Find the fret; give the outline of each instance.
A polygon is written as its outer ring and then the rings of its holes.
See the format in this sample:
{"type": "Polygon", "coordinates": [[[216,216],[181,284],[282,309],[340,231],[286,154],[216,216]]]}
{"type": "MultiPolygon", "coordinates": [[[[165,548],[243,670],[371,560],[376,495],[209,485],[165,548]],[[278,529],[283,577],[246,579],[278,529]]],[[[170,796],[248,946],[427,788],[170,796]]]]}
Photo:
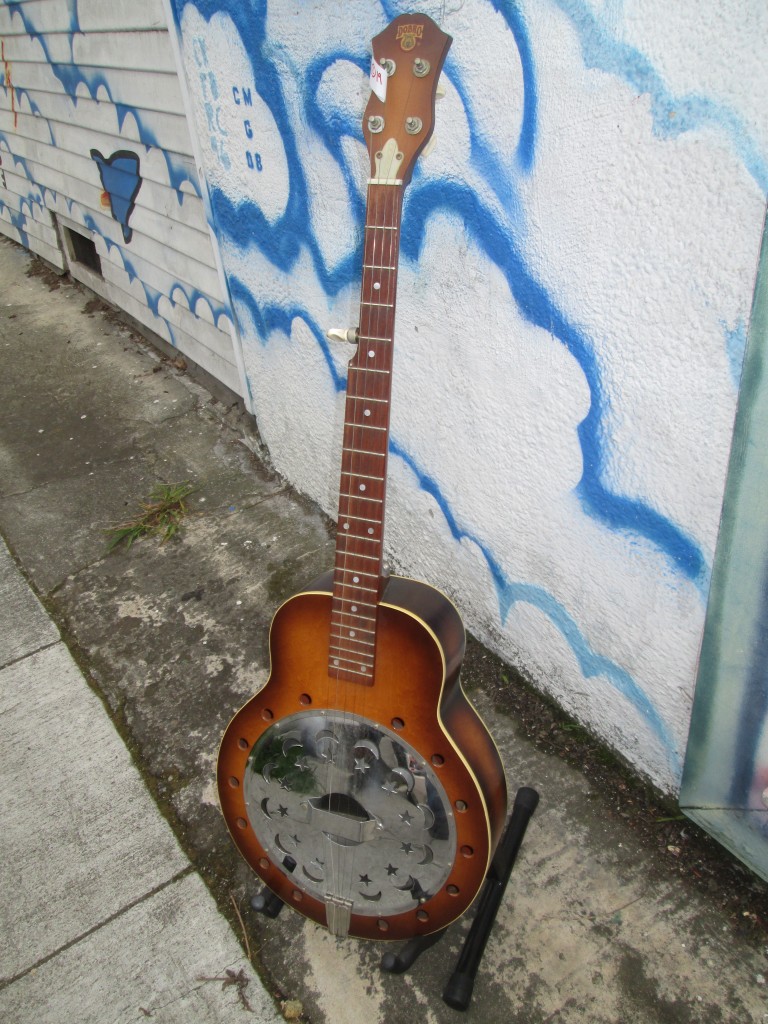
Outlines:
{"type": "Polygon", "coordinates": [[[380,520],[357,516],[348,513],[341,517],[345,520],[354,520],[376,524],[380,524],[380,520]]]}
{"type": "Polygon", "coordinates": [[[396,231],[400,230],[398,226],[380,225],[372,225],[366,224],[365,227],[366,230],[377,230],[396,231]]]}
{"type": "Polygon", "coordinates": [[[341,641],[348,641],[354,644],[358,644],[369,647],[375,646],[374,642],[361,638],[356,637],[339,636],[331,633],[331,639],[340,641],[338,644],[331,644],[331,649],[334,649],[364,656],[368,652],[362,651],[358,652],[352,647],[344,646],[341,641]]]}
{"type": "Polygon", "coordinates": [[[358,341],[380,342],[385,343],[391,343],[392,339],[391,338],[371,336],[369,335],[358,335],[358,341]]]}
{"type": "Polygon", "coordinates": [[[383,482],[383,477],[375,475],[368,475],[347,470],[342,469],[342,476],[353,476],[360,479],[377,481],[378,482],[383,482]]]}
{"type": "MultiPolygon", "coordinates": [[[[362,541],[374,544],[380,544],[381,540],[372,536],[362,535],[348,531],[344,531],[344,535],[359,541],[362,541]]],[[[355,552],[355,557],[360,557],[356,554],[355,552]]]]}
{"type": "Polygon", "coordinates": [[[357,494],[353,494],[349,492],[340,491],[340,497],[346,497],[353,500],[373,502],[380,504],[383,504],[383,499],[357,494]]]}
{"type": "Polygon", "coordinates": [[[388,404],[388,399],[377,398],[365,395],[360,395],[347,392],[347,397],[354,400],[368,401],[376,403],[381,403],[388,404]]]}
{"type": "Polygon", "coordinates": [[[360,657],[356,659],[345,658],[341,657],[333,657],[331,664],[331,668],[341,668],[340,662],[346,662],[347,664],[356,666],[355,668],[344,668],[343,671],[369,678],[372,665],[360,665],[364,655],[361,653],[360,657]],[[359,671],[357,666],[361,667],[359,671]]]}
{"type": "MultiPolygon", "coordinates": [[[[331,631],[331,638],[341,641],[349,639],[353,643],[362,643],[372,646],[365,638],[373,635],[374,630],[371,626],[365,625],[357,625],[356,623],[348,621],[342,622],[332,620],[332,627],[342,631],[344,635],[331,631]],[[355,633],[355,636],[349,636],[350,632],[355,633]],[[350,631],[350,624],[353,628],[350,631]],[[360,638],[357,634],[359,630],[360,638]]],[[[375,618],[369,617],[364,617],[367,622],[375,623],[375,618]]],[[[349,616],[344,613],[347,619],[361,618],[357,616],[349,616]]]]}
{"type": "Polygon", "coordinates": [[[378,452],[355,448],[343,446],[342,450],[347,452],[366,455],[371,455],[379,457],[385,457],[386,453],[382,452],[378,452]]]}
{"type": "Polygon", "coordinates": [[[389,375],[390,371],[386,369],[378,369],[370,367],[356,367],[350,366],[349,368],[349,372],[371,373],[376,373],[389,375]]]}
{"type": "Polygon", "coordinates": [[[365,301],[361,301],[360,305],[367,306],[385,308],[394,308],[394,303],[388,303],[365,301]]]}
{"type": "Polygon", "coordinates": [[[353,429],[365,429],[377,431],[382,431],[386,432],[388,428],[364,423],[353,422],[346,424],[353,429]]]}
{"type": "MultiPolygon", "coordinates": [[[[340,610],[337,614],[337,618],[342,615],[346,620],[353,619],[368,622],[376,623],[376,616],[366,614],[362,614],[340,610]]],[[[338,621],[333,624],[342,627],[347,624],[338,621]]],[[[338,599],[341,601],[347,603],[353,603],[351,599],[338,599]]],[[[368,604],[368,607],[372,607],[374,608],[377,606],[368,604]]],[[[364,629],[368,627],[360,626],[364,629]]],[[[360,602],[358,603],[362,604],[365,602],[360,602]]]]}
{"type": "MultiPolygon", "coordinates": [[[[349,552],[343,549],[340,553],[353,559],[363,559],[376,562],[380,562],[379,556],[375,556],[354,552],[349,552]]],[[[347,536],[346,532],[340,536],[344,537],[347,536]]]]}
{"type": "MultiPolygon", "coordinates": [[[[339,568],[339,571],[343,573],[353,573],[362,576],[369,576],[378,579],[378,575],[355,569],[339,568]]],[[[357,584],[355,588],[362,590],[367,590],[373,593],[376,593],[378,588],[373,588],[367,587],[361,584],[357,584]]],[[[350,584],[341,584],[347,588],[350,584]]]]}
{"type": "Polygon", "coordinates": [[[390,271],[394,271],[398,269],[396,264],[391,266],[385,265],[367,264],[363,264],[364,269],[385,270],[390,271]]]}

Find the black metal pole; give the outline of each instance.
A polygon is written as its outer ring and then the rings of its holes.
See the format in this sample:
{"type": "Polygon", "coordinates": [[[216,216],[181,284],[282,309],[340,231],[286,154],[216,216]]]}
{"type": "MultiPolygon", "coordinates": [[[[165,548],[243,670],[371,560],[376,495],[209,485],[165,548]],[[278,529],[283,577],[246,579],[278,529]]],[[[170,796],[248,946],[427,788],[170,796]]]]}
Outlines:
{"type": "Polygon", "coordinates": [[[471,1000],[475,978],[495,918],[530,819],[539,802],[539,794],[531,787],[522,787],[517,792],[509,822],[493,859],[484,884],[473,923],[463,945],[456,967],[443,992],[443,1000],[453,1009],[464,1011],[468,1009],[471,1000]]]}

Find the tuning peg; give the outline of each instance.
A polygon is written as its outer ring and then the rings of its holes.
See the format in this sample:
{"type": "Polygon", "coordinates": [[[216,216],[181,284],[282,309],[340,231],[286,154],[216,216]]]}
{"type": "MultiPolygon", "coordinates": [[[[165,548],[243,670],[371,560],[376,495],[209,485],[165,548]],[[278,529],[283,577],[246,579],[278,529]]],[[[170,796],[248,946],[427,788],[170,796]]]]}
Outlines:
{"type": "Polygon", "coordinates": [[[446,90],[445,86],[440,79],[436,88],[435,98],[438,100],[444,98],[446,94],[446,90]]]}
{"type": "Polygon", "coordinates": [[[326,336],[329,340],[345,342],[352,344],[357,344],[358,338],[358,328],[350,328],[348,329],[331,329],[326,332],[326,336]]]}

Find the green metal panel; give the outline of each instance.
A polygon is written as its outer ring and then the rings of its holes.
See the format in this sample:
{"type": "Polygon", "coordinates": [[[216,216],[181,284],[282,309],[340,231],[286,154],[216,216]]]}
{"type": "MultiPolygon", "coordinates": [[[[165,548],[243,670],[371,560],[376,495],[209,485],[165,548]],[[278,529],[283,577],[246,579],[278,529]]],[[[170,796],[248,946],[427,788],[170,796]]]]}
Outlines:
{"type": "Polygon", "coordinates": [[[711,586],[680,799],[682,810],[763,877],[768,878],[768,373],[768,231],[765,227],[744,365],[721,526],[711,586]]]}

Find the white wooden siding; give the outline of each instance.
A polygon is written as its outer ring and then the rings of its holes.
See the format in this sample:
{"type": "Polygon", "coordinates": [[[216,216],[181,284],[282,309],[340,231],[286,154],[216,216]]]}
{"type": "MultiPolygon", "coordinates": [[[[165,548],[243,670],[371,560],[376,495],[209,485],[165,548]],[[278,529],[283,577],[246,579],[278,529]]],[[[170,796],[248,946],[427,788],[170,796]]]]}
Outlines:
{"type": "Polygon", "coordinates": [[[67,0],[27,0],[10,8],[7,0],[0,1],[0,231],[83,282],[176,347],[239,394],[244,391],[235,356],[227,296],[217,265],[200,191],[185,110],[161,0],[78,0],[75,23],[67,0]],[[141,183],[128,219],[129,239],[114,216],[92,150],[107,161],[122,150],[137,156],[141,183]],[[61,232],[69,230],[91,239],[101,260],[101,274],[74,260],[61,232]]]}

